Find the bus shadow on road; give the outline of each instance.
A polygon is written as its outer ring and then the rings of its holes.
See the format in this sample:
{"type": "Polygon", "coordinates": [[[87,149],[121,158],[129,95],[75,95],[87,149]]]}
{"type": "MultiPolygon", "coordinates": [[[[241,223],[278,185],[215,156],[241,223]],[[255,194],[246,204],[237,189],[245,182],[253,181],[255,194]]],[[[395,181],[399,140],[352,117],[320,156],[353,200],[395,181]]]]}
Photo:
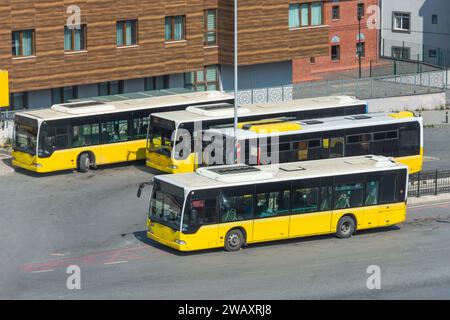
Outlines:
{"type": "Polygon", "coordinates": [[[136,239],[143,244],[153,248],[164,252],[164,253],[182,257],[188,256],[192,256],[209,254],[224,251],[222,248],[205,249],[205,250],[198,251],[184,252],[176,250],[167,246],[165,246],[151,239],[147,238],[147,231],[142,231],[132,233],[136,239]]]}
{"type": "Polygon", "coordinates": [[[80,175],[84,177],[92,177],[98,174],[109,173],[107,172],[115,170],[126,169],[132,167],[140,171],[153,175],[161,174],[161,173],[151,168],[145,166],[145,164],[141,161],[137,161],[121,163],[102,165],[92,169],[85,173],[81,173],[74,169],[45,173],[38,173],[23,169],[24,168],[15,167],[12,163],[12,158],[4,159],[1,160],[6,167],[8,167],[16,173],[22,175],[35,178],[43,177],[47,177],[67,175],[80,175]]]}
{"type": "MultiPolygon", "coordinates": [[[[308,244],[312,242],[322,243],[326,244],[327,240],[329,241],[334,240],[338,241],[340,240],[344,241],[347,239],[339,239],[333,234],[326,235],[312,236],[265,242],[251,244],[243,248],[243,250],[248,250],[269,247],[288,245],[299,246],[303,244],[308,244]]],[[[178,256],[188,256],[209,254],[224,251],[223,248],[208,249],[199,251],[185,252],[178,251],[172,248],[168,247],[148,238],[145,229],[144,231],[134,232],[133,234],[138,241],[153,248],[178,256]]],[[[398,231],[402,228],[396,225],[394,226],[390,226],[373,229],[356,231],[356,233],[351,237],[357,241],[358,237],[376,235],[398,231]]]]}

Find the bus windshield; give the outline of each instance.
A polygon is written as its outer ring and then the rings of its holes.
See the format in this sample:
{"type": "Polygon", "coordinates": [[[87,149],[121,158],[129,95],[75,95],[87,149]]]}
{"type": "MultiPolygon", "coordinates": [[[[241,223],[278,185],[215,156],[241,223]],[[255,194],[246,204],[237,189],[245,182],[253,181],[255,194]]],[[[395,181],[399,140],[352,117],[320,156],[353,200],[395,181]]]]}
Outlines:
{"type": "Polygon", "coordinates": [[[13,146],[14,150],[24,152],[33,155],[37,154],[36,153],[38,126],[37,122],[38,121],[22,117],[16,117],[14,128],[14,139],[13,146]]]}
{"type": "Polygon", "coordinates": [[[155,182],[153,188],[153,192],[152,199],[150,205],[150,209],[149,216],[150,220],[155,221],[163,225],[170,227],[175,230],[180,230],[183,204],[183,197],[179,190],[169,190],[172,188],[165,188],[165,183],[164,185],[159,182],[155,182]]]}
{"type": "Polygon", "coordinates": [[[149,143],[150,150],[154,151],[162,148],[171,150],[173,146],[172,136],[175,129],[175,125],[173,122],[165,120],[155,117],[151,117],[151,128],[149,131],[149,139],[148,143],[149,143]]]}

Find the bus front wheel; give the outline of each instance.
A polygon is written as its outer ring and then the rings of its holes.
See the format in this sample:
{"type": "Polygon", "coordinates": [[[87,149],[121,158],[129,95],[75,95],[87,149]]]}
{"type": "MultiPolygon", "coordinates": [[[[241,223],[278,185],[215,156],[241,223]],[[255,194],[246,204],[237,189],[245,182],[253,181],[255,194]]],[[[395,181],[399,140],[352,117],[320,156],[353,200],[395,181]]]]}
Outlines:
{"type": "Polygon", "coordinates": [[[84,153],[80,155],[78,165],[78,171],[83,172],[83,173],[88,172],[92,164],[91,161],[90,157],[88,153],[84,153]]]}
{"type": "Polygon", "coordinates": [[[244,237],[242,231],[238,229],[234,229],[230,231],[226,234],[225,241],[225,245],[224,243],[225,250],[231,252],[240,250],[244,243],[244,237]]]}
{"type": "Polygon", "coordinates": [[[353,234],[355,230],[355,222],[353,218],[349,216],[343,216],[339,221],[337,225],[337,229],[336,233],[337,237],[342,239],[346,238],[350,238],[353,234]]]}

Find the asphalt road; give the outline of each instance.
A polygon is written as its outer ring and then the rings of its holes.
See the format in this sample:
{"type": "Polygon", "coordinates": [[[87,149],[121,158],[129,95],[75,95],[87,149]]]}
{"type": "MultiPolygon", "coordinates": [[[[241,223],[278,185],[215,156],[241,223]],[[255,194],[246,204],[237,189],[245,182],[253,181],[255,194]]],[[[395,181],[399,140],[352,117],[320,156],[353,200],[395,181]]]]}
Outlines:
{"type": "MultiPolygon", "coordinates": [[[[181,254],[165,248],[145,238],[145,213],[148,200],[148,190],[140,200],[135,197],[138,183],[151,179],[152,175],[141,163],[128,166],[114,166],[100,169],[87,174],[66,173],[37,177],[20,170],[0,177],[0,299],[94,299],[113,298],[162,299],[288,299],[307,298],[358,299],[373,298],[377,299],[406,298],[450,299],[450,202],[437,203],[410,208],[408,223],[399,227],[359,233],[350,240],[340,240],[330,236],[272,243],[251,246],[236,253],[228,253],[218,250],[189,254],[181,254]],[[81,290],[68,290],[66,285],[68,265],[78,265],[81,269],[81,290]],[[372,265],[380,266],[381,273],[381,290],[370,290],[366,288],[367,268],[372,265]]],[[[443,134],[427,129],[429,139],[434,139],[435,144],[429,143],[430,156],[434,156],[433,166],[447,166],[449,157],[437,140],[443,134]]]]}

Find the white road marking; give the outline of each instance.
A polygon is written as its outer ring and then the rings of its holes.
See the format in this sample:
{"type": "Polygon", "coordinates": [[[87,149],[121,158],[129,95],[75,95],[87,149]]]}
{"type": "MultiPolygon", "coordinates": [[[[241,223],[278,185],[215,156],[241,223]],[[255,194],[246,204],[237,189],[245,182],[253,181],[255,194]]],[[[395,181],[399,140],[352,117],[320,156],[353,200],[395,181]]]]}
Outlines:
{"type": "Polygon", "coordinates": [[[51,272],[55,270],[53,269],[48,269],[44,270],[40,270],[29,272],[32,273],[40,273],[51,272]]]}
{"type": "Polygon", "coordinates": [[[105,265],[112,265],[117,264],[128,263],[128,261],[117,261],[113,262],[109,262],[103,264],[105,265]]]}

